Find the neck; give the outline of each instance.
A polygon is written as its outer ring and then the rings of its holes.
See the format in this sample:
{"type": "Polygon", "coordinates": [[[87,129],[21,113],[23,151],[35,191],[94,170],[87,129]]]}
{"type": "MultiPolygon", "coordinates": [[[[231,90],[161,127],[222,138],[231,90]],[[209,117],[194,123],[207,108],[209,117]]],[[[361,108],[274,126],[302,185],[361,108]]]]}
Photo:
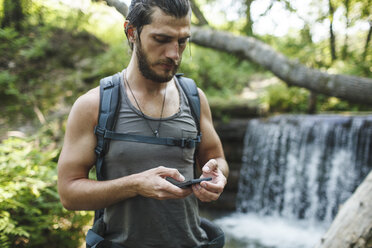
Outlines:
{"type": "Polygon", "coordinates": [[[140,90],[150,94],[157,94],[160,92],[164,91],[168,84],[168,83],[172,81],[173,79],[168,82],[163,83],[155,82],[144,77],[140,71],[139,71],[137,62],[134,55],[132,58],[126,69],[126,78],[134,90],[140,90]]]}

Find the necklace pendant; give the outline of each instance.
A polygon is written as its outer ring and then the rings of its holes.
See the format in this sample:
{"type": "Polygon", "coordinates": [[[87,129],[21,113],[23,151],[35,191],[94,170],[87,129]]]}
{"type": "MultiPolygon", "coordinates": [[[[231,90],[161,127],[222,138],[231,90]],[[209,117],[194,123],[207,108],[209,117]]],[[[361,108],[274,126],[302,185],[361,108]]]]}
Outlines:
{"type": "Polygon", "coordinates": [[[159,137],[159,133],[158,130],[155,130],[154,133],[155,137],[159,137]]]}

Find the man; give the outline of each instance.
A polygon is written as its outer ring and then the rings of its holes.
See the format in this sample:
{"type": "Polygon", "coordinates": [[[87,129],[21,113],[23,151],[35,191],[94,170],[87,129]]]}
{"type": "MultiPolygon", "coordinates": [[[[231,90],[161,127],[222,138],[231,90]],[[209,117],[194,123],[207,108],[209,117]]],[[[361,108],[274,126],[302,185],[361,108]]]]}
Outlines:
{"type": "MultiPolygon", "coordinates": [[[[170,147],[162,145],[111,140],[109,152],[105,155],[104,181],[88,180],[88,175],[96,160],[95,149],[97,142],[94,132],[99,109],[99,86],[79,98],[73,106],[68,119],[64,144],[58,163],[58,189],[63,206],[70,210],[91,210],[104,209],[104,238],[122,247],[134,248],[149,247],[200,247],[208,243],[206,232],[201,228],[196,198],[204,202],[216,201],[227,183],[228,169],[221,143],[214,129],[209,106],[205,94],[199,89],[201,110],[200,121],[200,129],[203,136],[196,154],[197,163],[201,170],[201,177],[212,177],[212,181],[204,181],[189,188],[182,189],[167,181],[167,176],[179,181],[193,178],[193,160],[195,148],[170,147]]],[[[115,131],[157,137],[195,138],[197,131],[188,103],[175,75],[190,35],[190,24],[191,12],[188,0],[133,0],[125,24],[125,32],[133,52],[129,65],[121,74],[121,103],[115,131]]]]}

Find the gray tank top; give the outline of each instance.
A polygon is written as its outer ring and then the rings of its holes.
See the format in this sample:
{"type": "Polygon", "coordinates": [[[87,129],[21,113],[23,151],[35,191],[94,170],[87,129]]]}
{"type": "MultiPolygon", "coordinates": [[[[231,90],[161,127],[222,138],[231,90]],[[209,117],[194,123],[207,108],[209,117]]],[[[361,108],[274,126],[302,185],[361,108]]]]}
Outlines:
{"type": "MultiPolygon", "coordinates": [[[[168,248],[182,247],[189,248],[208,243],[206,232],[200,228],[200,220],[197,199],[193,194],[183,199],[159,200],[137,196],[120,202],[105,209],[104,220],[106,227],[105,238],[128,248],[145,248],[154,247],[168,248]]],[[[182,148],[175,146],[169,146],[123,141],[111,140],[109,152],[105,156],[103,174],[106,179],[113,179],[137,173],[160,166],[175,168],[187,179],[193,178],[193,160],[194,148],[182,148]]],[[[187,99],[177,80],[176,84],[180,97],[180,110],[172,116],[163,119],[159,132],[159,137],[190,138],[195,138],[197,134],[197,129],[189,107],[187,99]]],[[[116,132],[140,135],[153,136],[152,132],[139,110],[132,105],[127,96],[123,79],[123,73],[121,73],[121,79],[120,91],[122,101],[115,128],[116,132]]],[[[159,119],[145,116],[153,129],[157,128],[159,119]]]]}

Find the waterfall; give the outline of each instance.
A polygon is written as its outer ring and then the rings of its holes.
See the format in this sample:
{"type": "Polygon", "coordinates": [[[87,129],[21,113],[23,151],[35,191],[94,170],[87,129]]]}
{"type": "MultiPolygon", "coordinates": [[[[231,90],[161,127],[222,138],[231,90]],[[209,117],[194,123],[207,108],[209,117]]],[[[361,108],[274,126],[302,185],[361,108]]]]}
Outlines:
{"type": "Polygon", "coordinates": [[[237,207],[240,212],[252,212],[264,215],[277,216],[292,219],[303,219],[315,223],[330,223],[337,213],[339,206],[346,201],[372,168],[372,116],[308,115],[284,115],[265,119],[256,119],[249,122],[247,128],[244,147],[237,199],[237,207]]]}

